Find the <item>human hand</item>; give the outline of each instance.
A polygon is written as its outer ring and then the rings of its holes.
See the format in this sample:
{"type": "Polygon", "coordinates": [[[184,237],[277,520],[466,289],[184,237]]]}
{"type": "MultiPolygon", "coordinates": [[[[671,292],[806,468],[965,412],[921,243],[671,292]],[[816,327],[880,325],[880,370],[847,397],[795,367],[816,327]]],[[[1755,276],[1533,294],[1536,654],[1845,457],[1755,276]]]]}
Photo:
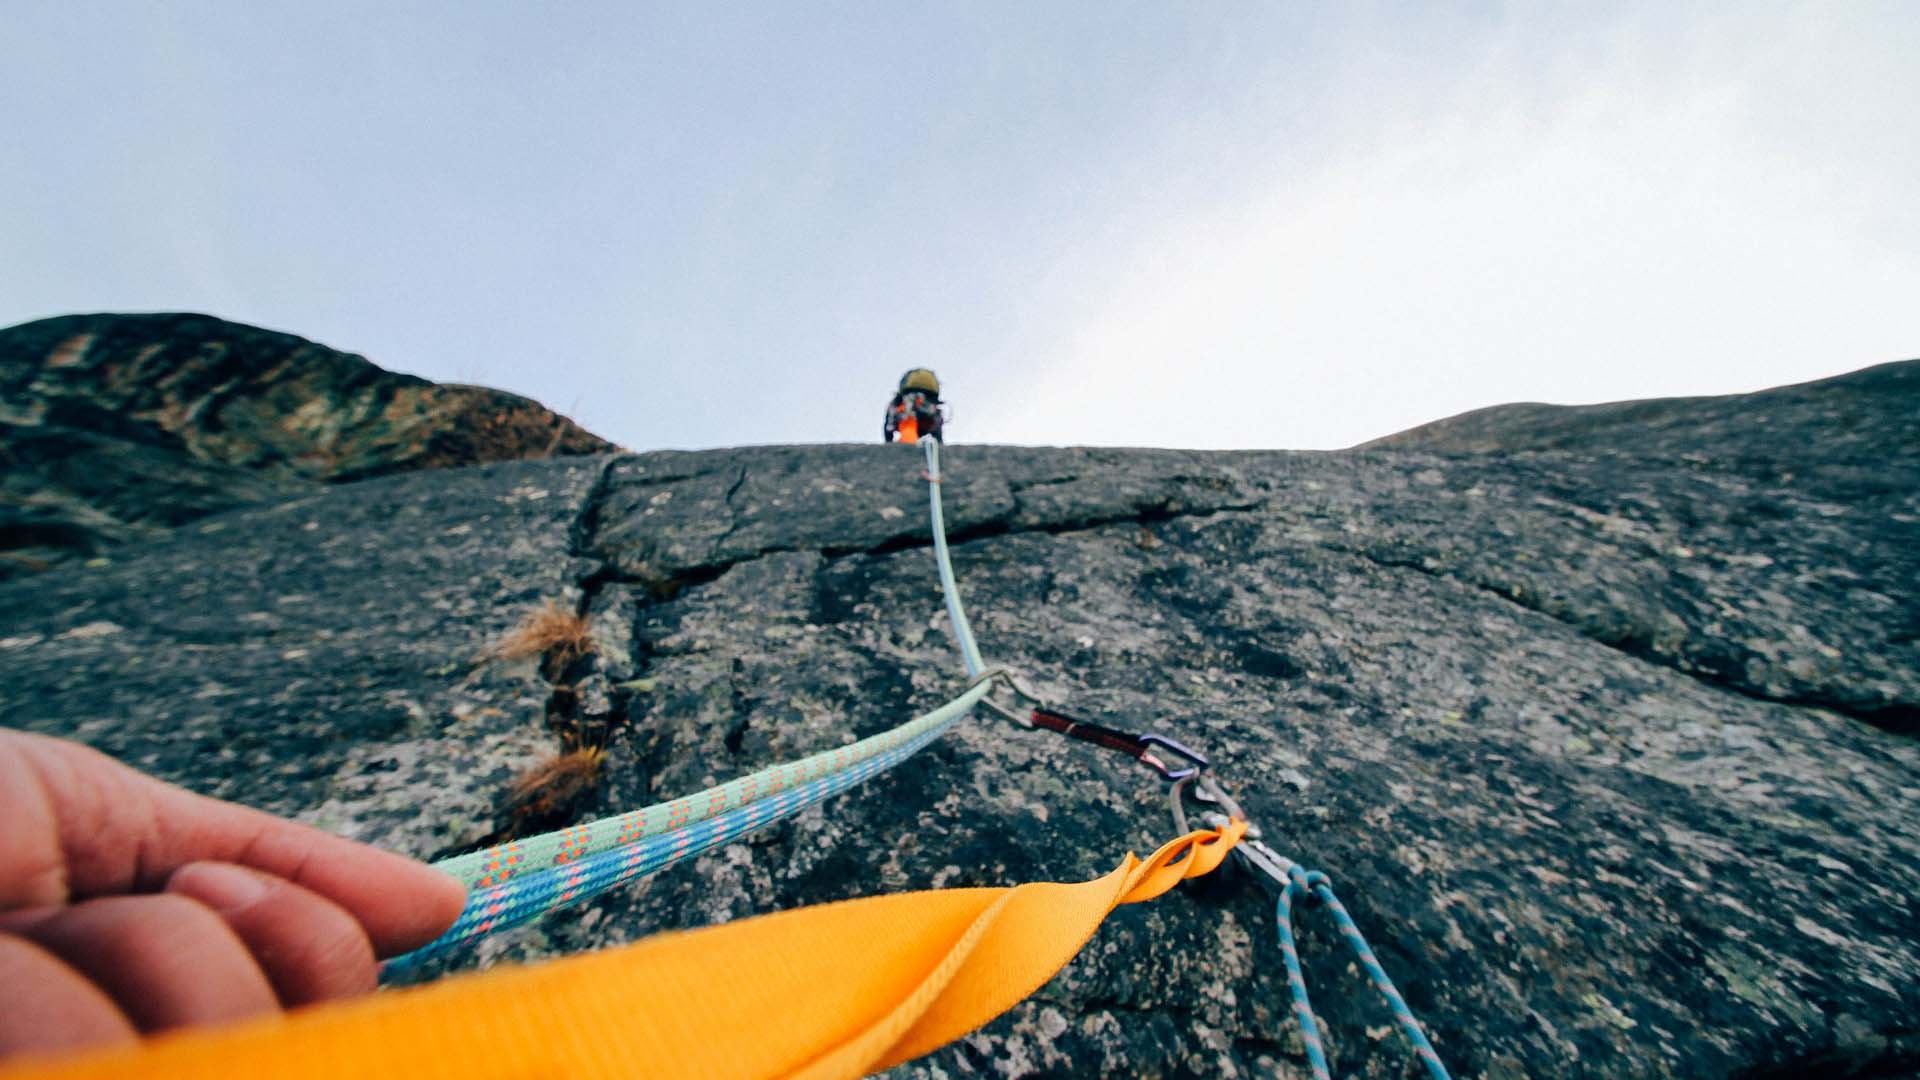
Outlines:
{"type": "Polygon", "coordinates": [[[412,860],[162,783],[77,743],[0,730],[0,1056],[110,1044],[179,1026],[219,1022],[369,991],[377,984],[377,960],[429,942],[455,920],[465,899],[460,882],[412,860]]]}

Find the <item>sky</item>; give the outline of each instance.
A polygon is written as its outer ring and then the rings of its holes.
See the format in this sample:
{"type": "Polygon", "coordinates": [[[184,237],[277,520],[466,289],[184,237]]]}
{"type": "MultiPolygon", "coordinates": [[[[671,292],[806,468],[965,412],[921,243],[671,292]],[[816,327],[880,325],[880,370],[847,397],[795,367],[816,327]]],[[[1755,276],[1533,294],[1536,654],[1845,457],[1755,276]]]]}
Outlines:
{"type": "Polygon", "coordinates": [[[294,333],[430,379],[497,386],[536,398],[633,450],[877,439],[882,407],[905,368],[935,368],[952,407],[951,442],[1334,449],[1472,408],[1518,400],[1566,403],[1748,391],[1920,355],[1920,3],[1802,4],[685,3],[9,3],[0,9],[0,326],[65,312],[194,310],[294,333]]]}

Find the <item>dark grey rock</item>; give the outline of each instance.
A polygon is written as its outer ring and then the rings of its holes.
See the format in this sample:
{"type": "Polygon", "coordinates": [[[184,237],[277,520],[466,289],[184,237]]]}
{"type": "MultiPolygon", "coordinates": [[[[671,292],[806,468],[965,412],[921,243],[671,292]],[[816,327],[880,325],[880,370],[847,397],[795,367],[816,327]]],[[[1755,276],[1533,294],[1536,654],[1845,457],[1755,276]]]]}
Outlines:
{"type": "Polygon", "coordinates": [[[0,578],[99,553],[116,544],[158,536],[168,528],[219,511],[311,491],[317,486],[419,469],[614,450],[613,446],[526,398],[488,388],[444,385],[382,369],[360,356],[337,351],[295,336],[196,314],[93,314],[55,317],[0,329],[0,578]]]}
{"type": "Polygon", "coordinates": [[[551,689],[532,664],[479,665],[475,655],[542,599],[575,597],[590,565],[570,555],[571,534],[605,459],[569,459],[395,477],[204,520],[137,550],[120,549],[105,566],[61,569],[0,586],[0,724],[80,738],[135,766],[201,791],[300,818],[418,855],[472,840],[491,830],[493,797],[515,771],[551,749],[541,713],[551,689]]]}
{"type": "Polygon", "coordinates": [[[1913,405],[1920,392],[1920,362],[1906,361],[1879,365],[1841,376],[1744,395],[1655,399],[1573,407],[1532,403],[1510,404],[1464,413],[1363,444],[1359,449],[1421,450],[1451,454],[1506,454],[1530,450],[1564,450],[1707,465],[1720,469],[1765,469],[1798,464],[1825,470],[1867,469],[1886,456],[1909,457],[1920,453],[1920,412],[1913,405]]]}
{"type": "MultiPolygon", "coordinates": [[[[1808,413],[1764,395],[1738,399],[1756,439],[1795,445],[1801,464],[1782,471],[1760,448],[1687,456],[1680,442],[1464,456],[1401,451],[1288,454],[951,447],[946,494],[957,569],[983,649],[1062,706],[1203,747],[1282,852],[1328,873],[1458,1077],[1910,1075],[1920,1064],[1920,746],[1912,736],[1920,694],[1920,469],[1906,449],[1828,436],[1867,423],[1849,411],[1920,411],[1920,394],[1881,388],[1808,413]]],[[[577,714],[613,725],[603,811],[655,801],[884,729],[953,695],[962,681],[934,575],[916,450],[872,446],[769,448],[493,466],[354,484],[267,510],[229,512],[130,558],[0,586],[0,722],[82,738],[175,780],[425,856],[484,836],[506,779],[550,750],[555,693],[532,664],[475,667],[471,658],[531,603],[554,597],[592,615],[598,653],[568,677],[577,714]]],[[[1163,790],[1135,763],[981,715],[884,778],[741,842],[489,943],[449,967],[540,957],[813,902],[901,889],[1089,877],[1172,834],[1163,790]]],[[[1306,1076],[1264,889],[1232,870],[1117,914],[1062,974],[1006,1016],[897,1075],[1306,1076]]],[[[1321,912],[1306,910],[1301,946],[1338,1076],[1414,1076],[1390,1019],[1321,912]]]]}

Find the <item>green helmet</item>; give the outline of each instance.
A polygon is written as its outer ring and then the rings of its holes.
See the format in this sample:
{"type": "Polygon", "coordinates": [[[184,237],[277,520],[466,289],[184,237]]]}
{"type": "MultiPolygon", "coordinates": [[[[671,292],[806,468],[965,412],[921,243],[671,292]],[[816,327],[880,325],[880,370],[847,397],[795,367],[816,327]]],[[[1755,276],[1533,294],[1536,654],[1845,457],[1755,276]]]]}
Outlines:
{"type": "Polygon", "coordinates": [[[900,380],[899,392],[920,391],[929,393],[937,398],[940,392],[940,386],[936,375],[930,369],[917,368],[907,371],[900,380]]]}

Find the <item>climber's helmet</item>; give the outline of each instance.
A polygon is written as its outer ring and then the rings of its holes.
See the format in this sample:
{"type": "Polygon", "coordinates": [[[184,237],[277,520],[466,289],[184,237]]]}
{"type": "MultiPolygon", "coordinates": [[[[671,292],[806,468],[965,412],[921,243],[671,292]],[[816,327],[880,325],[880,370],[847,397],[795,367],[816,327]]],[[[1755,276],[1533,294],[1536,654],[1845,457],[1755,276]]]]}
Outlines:
{"type": "Polygon", "coordinates": [[[935,400],[939,400],[940,386],[937,377],[930,369],[916,368],[906,372],[900,380],[899,393],[903,395],[912,391],[920,391],[928,394],[935,400]]]}

